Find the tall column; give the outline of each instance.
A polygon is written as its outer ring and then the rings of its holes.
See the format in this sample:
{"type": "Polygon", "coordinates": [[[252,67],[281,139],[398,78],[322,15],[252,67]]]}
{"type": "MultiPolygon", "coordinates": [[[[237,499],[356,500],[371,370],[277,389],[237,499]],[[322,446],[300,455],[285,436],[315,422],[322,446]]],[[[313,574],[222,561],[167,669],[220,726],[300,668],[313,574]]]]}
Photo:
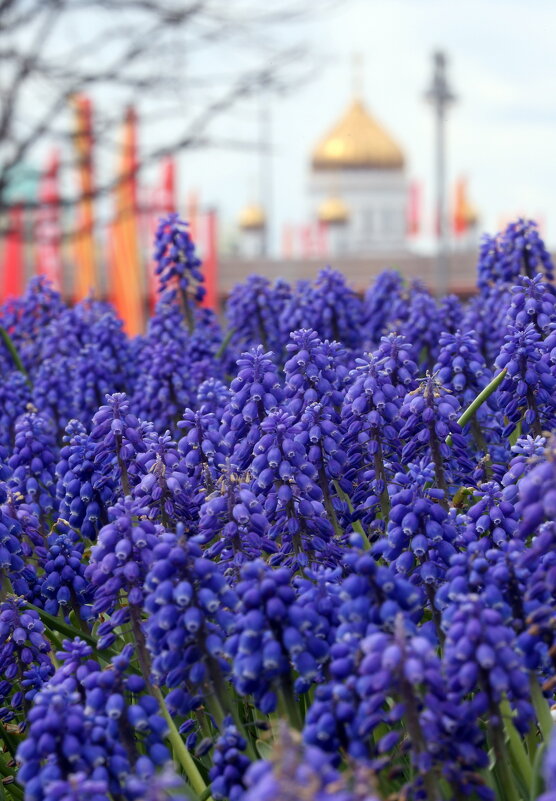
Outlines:
{"type": "Polygon", "coordinates": [[[260,99],[259,116],[259,152],[260,156],[259,177],[259,187],[260,203],[266,213],[266,224],[261,232],[262,238],[262,256],[269,257],[272,246],[271,237],[272,233],[271,226],[273,208],[272,199],[273,194],[272,155],[271,111],[268,97],[263,92],[260,99]]]}
{"type": "Polygon", "coordinates": [[[445,122],[447,109],[456,99],[449,86],[446,74],[446,55],[440,51],[433,54],[434,68],[432,82],[430,87],[426,94],[426,98],[433,106],[435,118],[435,139],[436,223],[438,227],[438,238],[435,277],[435,289],[438,296],[446,294],[449,284],[448,231],[448,216],[446,200],[446,165],[445,122]]]}

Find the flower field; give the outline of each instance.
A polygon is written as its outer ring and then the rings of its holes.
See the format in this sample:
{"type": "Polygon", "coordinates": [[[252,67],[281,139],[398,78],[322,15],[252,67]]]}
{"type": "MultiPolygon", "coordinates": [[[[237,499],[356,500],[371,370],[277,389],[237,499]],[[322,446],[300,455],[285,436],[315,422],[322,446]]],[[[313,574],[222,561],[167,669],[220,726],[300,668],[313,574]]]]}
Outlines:
{"type": "Polygon", "coordinates": [[[556,801],[556,737],[551,734],[556,708],[556,435],[556,296],[551,259],[532,221],[518,220],[497,236],[483,238],[478,258],[478,293],[465,303],[451,295],[437,302],[422,284],[407,285],[398,273],[386,270],[360,298],[331,267],[295,287],[256,275],[232,291],[223,322],[203,306],[203,269],[184,223],[172,214],[160,223],[155,245],[160,297],[145,334],[130,340],[109,304],[90,299],[69,308],[44,279],[32,279],[25,295],[0,308],[0,740],[0,801],[206,801],[489,801],[556,801]]]}

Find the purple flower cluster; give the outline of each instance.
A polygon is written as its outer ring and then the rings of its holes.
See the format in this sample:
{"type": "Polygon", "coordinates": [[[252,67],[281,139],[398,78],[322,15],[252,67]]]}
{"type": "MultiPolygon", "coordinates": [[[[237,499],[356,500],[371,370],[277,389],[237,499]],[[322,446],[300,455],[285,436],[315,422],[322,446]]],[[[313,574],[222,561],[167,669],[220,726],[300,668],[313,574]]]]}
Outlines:
{"type": "Polygon", "coordinates": [[[19,774],[26,787],[27,797],[50,801],[58,797],[60,782],[68,782],[70,788],[78,777],[93,795],[104,787],[111,794],[133,801],[144,796],[157,767],[167,764],[171,756],[163,741],[168,726],[159,712],[157,700],[146,693],[144,679],[129,671],[133,648],[127,645],[113,661],[109,669],[103,670],[91,657],[91,649],[79,641],[67,641],[64,652],[57,654],[63,665],[36,695],[34,705],[28,716],[29,730],[28,737],[18,750],[19,774]]]}
{"type": "Polygon", "coordinates": [[[188,295],[191,294],[194,300],[200,301],[204,295],[204,289],[202,285],[204,278],[200,268],[202,263],[195,252],[195,246],[187,228],[187,224],[182,221],[177,214],[170,214],[165,218],[161,219],[156,233],[154,257],[157,265],[156,272],[159,278],[159,283],[161,294],[168,289],[176,290],[182,295],[182,299],[185,305],[186,314],[191,314],[188,295]]]}
{"type": "Polygon", "coordinates": [[[170,708],[183,713],[196,708],[202,703],[204,695],[215,696],[216,703],[226,711],[227,702],[222,696],[223,674],[230,669],[223,658],[225,638],[234,618],[232,612],[237,607],[237,597],[224,576],[217,563],[204,557],[199,546],[179,535],[162,534],[151,552],[151,568],[146,578],[144,608],[148,615],[145,628],[147,646],[151,655],[154,681],[170,689],[167,701],[170,708]]]}
{"type": "Polygon", "coordinates": [[[69,308],[43,279],[33,281],[24,297],[0,307],[0,324],[10,338],[0,345],[5,380],[0,391],[0,793],[10,801],[167,801],[171,798],[224,801],[356,801],[469,799],[519,801],[544,791],[543,801],[552,801],[555,745],[549,734],[556,693],[556,307],[550,259],[533,223],[521,220],[480,246],[478,295],[466,301],[450,296],[437,301],[420,281],[407,286],[398,273],[384,272],[362,297],[332,267],[295,286],[255,276],[233,289],[223,321],[202,305],[203,270],[187,225],[171,214],[158,227],[155,256],[161,295],[145,334],[130,340],[108,304],[89,299],[69,308]]]}
{"type": "Polygon", "coordinates": [[[16,720],[23,730],[25,723],[25,717],[21,715],[21,711],[28,712],[31,702],[39,689],[49,678],[53,671],[52,664],[48,654],[51,649],[51,645],[45,634],[45,628],[36,611],[27,608],[22,599],[10,598],[0,603],[0,705],[0,717],[4,722],[16,720]]]}

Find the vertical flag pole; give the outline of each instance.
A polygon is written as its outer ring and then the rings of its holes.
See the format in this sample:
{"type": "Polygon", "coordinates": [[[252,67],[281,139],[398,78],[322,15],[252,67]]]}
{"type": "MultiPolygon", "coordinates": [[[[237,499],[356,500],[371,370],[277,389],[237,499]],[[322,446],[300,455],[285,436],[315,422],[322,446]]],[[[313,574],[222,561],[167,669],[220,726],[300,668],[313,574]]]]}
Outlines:
{"type": "Polygon", "coordinates": [[[456,98],[449,87],[446,74],[446,55],[442,52],[436,52],[433,57],[434,61],[434,71],[431,85],[425,96],[434,108],[435,120],[435,162],[436,184],[436,217],[438,228],[438,241],[436,263],[435,289],[439,297],[445,295],[449,286],[448,233],[446,197],[445,122],[447,108],[455,102],[456,98]]]}
{"type": "Polygon", "coordinates": [[[72,99],[76,117],[76,131],[74,137],[81,197],[79,202],[78,211],[77,230],[75,238],[75,255],[76,273],[74,279],[74,294],[77,301],[81,300],[97,288],[97,278],[96,259],[94,239],[94,209],[93,196],[94,192],[93,169],[93,149],[92,106],[90,98],[83,95],[77,95],[72,99]]]}

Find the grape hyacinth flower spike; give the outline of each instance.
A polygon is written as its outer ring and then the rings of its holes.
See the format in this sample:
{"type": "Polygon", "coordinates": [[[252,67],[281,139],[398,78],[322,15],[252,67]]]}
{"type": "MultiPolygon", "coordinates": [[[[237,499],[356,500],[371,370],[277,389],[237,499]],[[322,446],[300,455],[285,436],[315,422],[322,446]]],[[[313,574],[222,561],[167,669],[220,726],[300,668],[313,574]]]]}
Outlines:
{"type": "Polygon", "coordinates": [[[155,239],[154,257],[156,264],[156,273],[159,278],[159,290],[162,294],[168,290],[178,294],[183,307],[183,311],[189,330],[193,332],[194,324],[194,317],[193,312],[194,304],[198,303],[204,298],[205,290],[202,285],[204,278],[201,269],[202,263],[195,252],[195,247],[188,230],[188,224],[175,213],[171,213],[160,220],[155,239]]]}

